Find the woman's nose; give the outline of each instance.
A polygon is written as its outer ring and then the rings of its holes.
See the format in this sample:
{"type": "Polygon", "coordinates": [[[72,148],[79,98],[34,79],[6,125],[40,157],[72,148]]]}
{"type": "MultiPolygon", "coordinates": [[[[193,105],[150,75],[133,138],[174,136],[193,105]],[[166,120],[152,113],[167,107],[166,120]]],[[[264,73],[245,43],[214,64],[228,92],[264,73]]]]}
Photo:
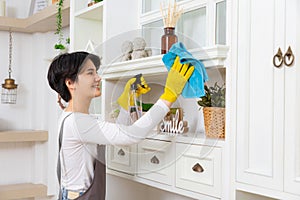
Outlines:
{"type": "Polygon", "coordinates": [[[102,78],[98,75],[100,74],[96,74],[96,78],[95,76],[96,81],[100,81],[101,79],[102,78]]]}

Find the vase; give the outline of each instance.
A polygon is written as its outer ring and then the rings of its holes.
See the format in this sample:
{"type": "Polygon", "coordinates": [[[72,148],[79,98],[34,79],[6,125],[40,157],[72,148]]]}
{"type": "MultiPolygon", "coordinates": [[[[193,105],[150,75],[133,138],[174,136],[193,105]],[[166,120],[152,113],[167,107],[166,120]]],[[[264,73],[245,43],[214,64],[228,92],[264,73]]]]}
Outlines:
{"type": "Polygon", "coordinates": [[[206,137],[217,138],[225,138],[225,108],[215,107],[204,107],[203,109],[204,123],[205,127],[205,131],[206,137]]]}
{"type": "Polygon", "coordinates": [[[166,54],[170,49],[172,45],[178,41],[178,39],[175,33],[175,27],[168,27],[164,28],[164,34],[161,38],[161,54],[166,54]]]}

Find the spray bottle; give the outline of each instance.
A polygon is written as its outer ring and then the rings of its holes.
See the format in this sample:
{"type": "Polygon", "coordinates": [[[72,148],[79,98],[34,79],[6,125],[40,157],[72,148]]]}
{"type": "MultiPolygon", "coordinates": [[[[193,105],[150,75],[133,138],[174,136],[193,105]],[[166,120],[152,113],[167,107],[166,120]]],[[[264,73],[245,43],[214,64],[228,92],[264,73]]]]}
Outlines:
{"type": "Polygon", "coordinates": [[[138,86],[139,84],[142,88],[144,86],[142,85],[141,84],[141,80],[142,74],[136,74],[138,75],[134,76],[136,79],[136,81],[131,85],[129,99],[129,108],[131,120],[132,124],[133,123],[142,116],[142,95],[138,96],[137,97],[137,92],[138,86]]]}

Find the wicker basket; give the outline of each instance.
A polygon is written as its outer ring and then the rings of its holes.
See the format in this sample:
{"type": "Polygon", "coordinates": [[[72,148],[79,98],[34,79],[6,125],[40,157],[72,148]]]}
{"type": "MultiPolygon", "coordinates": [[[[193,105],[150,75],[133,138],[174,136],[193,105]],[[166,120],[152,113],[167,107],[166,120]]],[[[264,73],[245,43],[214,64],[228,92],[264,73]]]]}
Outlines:
{"type": "Polygon", "coordinates": [[[216,138],[225,138],[225,108],[213,107],[204,107],[203,110],[204,119],[205,131],[207,137],[216,138]]]}

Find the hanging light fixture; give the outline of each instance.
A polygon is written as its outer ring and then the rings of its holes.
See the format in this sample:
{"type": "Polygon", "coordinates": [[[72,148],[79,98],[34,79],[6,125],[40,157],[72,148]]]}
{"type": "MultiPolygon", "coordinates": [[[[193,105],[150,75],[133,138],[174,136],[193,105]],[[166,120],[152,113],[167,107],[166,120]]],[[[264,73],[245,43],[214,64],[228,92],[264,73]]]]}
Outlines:
{"type": "Polygon", "coordinates": [[[4,84],[2,84],[1,103],[6,104],[16,104],[17,94],[17,84],[15,84],[15,80],[11,78],[12,68],[11,69],[12,57],[12,33],[10,29],[9,34],[9,66],[8,70],[9,76],[6,80],[5,78],[4,84]]]}

